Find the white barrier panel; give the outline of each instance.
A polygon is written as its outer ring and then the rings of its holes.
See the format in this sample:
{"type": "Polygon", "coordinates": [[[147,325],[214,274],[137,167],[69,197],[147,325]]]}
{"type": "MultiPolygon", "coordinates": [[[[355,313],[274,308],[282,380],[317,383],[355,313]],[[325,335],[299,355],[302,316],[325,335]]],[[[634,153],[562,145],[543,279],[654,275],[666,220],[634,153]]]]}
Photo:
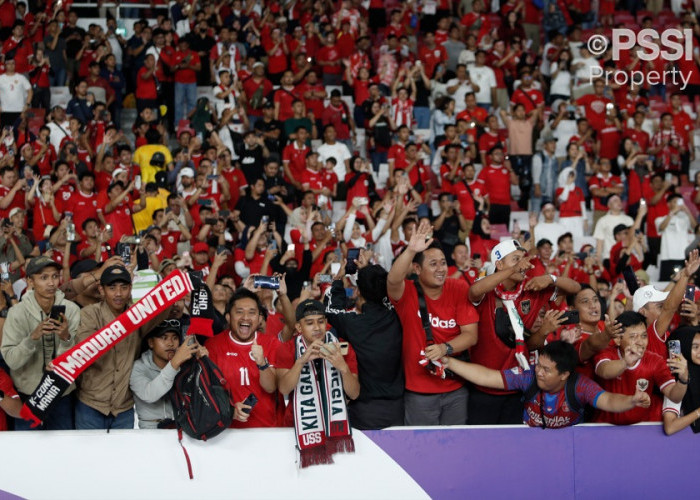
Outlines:
{"type": "Polygon", "coordinates": [[[371,440],[359,431],[354,432],[355,454],[334,454],[335,465],[314,466],[301,470],[297,469],[293,430],[289,428],[275,429],[228,430],[209,442],[183,438],[193,466],[194,480],[189,479],[185,459],[174,430],[106,431],[0,432],[0,499],[7,493],[31,499],[159,499],[277,498],[292,499],[364,498],[403,499],[428,498],[427,494],[396,462],[371,440]]]}

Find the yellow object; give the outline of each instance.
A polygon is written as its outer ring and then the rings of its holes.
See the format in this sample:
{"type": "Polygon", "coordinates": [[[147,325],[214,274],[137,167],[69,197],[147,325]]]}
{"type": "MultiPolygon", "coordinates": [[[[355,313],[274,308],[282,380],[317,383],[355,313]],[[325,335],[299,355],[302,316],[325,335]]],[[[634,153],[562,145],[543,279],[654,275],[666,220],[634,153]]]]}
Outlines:
{"type": "Polygon", "coordinates": [[[165,170],[166,165],[173,161],[172,155],[166,146],[158,144],[148,144],[139,147],[135,152],[133,157],[133,161],[140,166],[142,179],[142,183],[155,182],[155,176],[157,172],[165,170]],[[152,157],[155,152],[161,152],[165,157],[165,164],[162,168],[153,166],[149,163],[152,157]]]}

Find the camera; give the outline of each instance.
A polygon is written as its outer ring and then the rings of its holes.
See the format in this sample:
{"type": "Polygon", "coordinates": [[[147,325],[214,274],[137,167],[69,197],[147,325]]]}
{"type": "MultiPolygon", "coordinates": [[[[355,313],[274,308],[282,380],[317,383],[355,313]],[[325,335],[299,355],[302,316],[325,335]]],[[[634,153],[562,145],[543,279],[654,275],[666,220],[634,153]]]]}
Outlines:
{"type": "Polygon", "coordinates": [[[256,288],[278,290],[280,287],[280,281],[278,277],[274,276],[273,277],[267,276],[254,276],[254,285],[256,288]]]}
{"type": "Polygon", "coordinates": [[[129,244],[140,244],[140,238],[135,236],[128,236],[124,239],[124,243],[129,244]]]}

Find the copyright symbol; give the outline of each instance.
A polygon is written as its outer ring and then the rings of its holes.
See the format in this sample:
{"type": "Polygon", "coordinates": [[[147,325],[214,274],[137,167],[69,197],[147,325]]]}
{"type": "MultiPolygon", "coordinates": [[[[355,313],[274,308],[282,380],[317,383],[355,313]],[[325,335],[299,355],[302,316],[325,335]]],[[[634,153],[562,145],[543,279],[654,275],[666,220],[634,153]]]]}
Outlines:
{"type": "Polygon", "coordinates": [[[606,37],[600,34],[596,34],[591,36],[588,40],[587,45],[589,52],[594,56],[599,56],[603,54],[607,50],[608,44],[606,37]]]}

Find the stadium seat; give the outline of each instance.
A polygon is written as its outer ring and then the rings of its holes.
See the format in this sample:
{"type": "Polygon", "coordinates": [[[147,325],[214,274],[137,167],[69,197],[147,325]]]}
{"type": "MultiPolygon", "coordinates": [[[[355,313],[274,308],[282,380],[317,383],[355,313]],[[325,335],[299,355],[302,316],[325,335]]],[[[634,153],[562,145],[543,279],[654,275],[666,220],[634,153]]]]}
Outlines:
{"type": "Polygon", "coordinates": [[[51,94],[50,105],[52,108],[57,105],[65,108],[72,97],[69,90],[69,87],[65,86],[60,87],[51,87],[51,94]]]}

